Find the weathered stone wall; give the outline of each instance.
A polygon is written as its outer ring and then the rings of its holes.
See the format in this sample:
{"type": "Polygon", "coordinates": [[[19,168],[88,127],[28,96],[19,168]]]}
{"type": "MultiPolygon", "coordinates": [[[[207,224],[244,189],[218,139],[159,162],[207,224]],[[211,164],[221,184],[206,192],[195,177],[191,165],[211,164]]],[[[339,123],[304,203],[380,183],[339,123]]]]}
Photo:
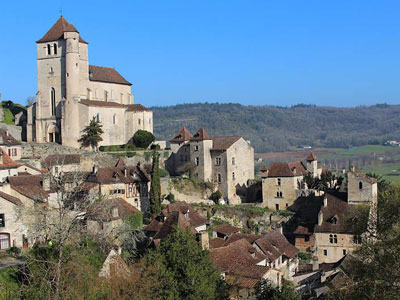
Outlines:
{"type": "Polygon", "coordinates": [[[378,190],[377,189],[377,184],[375,180],[366,176],[367,175],[356,172],[348,172],[348,202],[351,204],[363,204],[376,203],[377,201],[378,190]]]}
{"type": "Polygon", "coordinates": [[[318,258],[318,263],[334,263],[338,261],[342,258],[348,253],[354,250],[356,244],[353,243],[353,235],[349,234],[335,234],[337,237],[337,243],[330,243],[330,235],[335,235],[328,233],[315,233],[315,238],[316,254],[318,258]],[[325,249],[327,251],[327,255],[323,254],[325,249]],[[347,251],[344,254],[343,250],[347,251]]]}
{"type": "Polygon", "coordinates": [[[263,198],[263,202],[264,206],[272,210],[276,210],[278,204],[280,209],[285,209],[290,206],[294,203],[298,196],[298,181],[302,180],[302,176],[296,176],[294,177],[279,177],[281,178],[271,177],[263,178],[262,181],[263,198]],[[278,197],[277,194],[281,192],[283,197],[278,197]],[[278,180],[280,178],[280,186],[278,180]]]}

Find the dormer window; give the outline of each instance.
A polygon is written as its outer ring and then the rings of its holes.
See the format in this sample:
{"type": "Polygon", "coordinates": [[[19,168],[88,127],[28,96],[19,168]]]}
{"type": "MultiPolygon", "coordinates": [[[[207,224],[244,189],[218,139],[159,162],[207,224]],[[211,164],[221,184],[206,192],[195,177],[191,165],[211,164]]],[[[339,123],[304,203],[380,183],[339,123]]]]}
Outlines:
{"type": "Polygon", "coordinates": [[[333,224],[337,224],[337,217],[332,217],[331,222],[333,224]]]}
{"type": "Polygon", "coordinates": [[[118,173],[116,172],[113,173],[113,178],[117,179],[118,177],[118,173]]]}

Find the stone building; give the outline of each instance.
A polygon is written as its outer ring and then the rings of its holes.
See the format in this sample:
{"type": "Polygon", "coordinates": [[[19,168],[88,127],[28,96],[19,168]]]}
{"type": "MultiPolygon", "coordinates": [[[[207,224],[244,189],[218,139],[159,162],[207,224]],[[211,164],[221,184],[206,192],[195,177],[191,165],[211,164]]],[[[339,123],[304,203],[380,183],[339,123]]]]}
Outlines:
{"type": "Polygon", "coordinates": [[[318,167],[318,162],[316,156],[311,152],[306,158],[306,165],[302,161],[286,162],[275,162],[268,168],[265,167],[261,168],[263,205],[274,210],[286,209],[291,206],[298,197],[304,196],[308,196],[308,188],[304,180],[304,176],[307,174],[311,174],[315,178],[320,178],[323,169],[318,167]]]}
{"type": "Polygon", "coordinates": [[[171,175],[180,175],[185,166],[191,165],[193,174],[201,181],[215,183],[222,194],[224,199],[231,204],[241,203],[241,193],[248,185],[248,181],[254,179],[254,150],[250,143],[240,136],[224,137],[210,137],[205,129],[201,128],[193,135],[183,126],[170,142],[172,153],[166,162],[166,166],[171,175]]]}
{"type": "Polygon", "coordinates": [[[124,200],[135,208],[143,212],[147,210],[149,203],[149,190],[150,178],[140,166],[126,166],[125,162],[121,159],[119,159],[115,167],[98,168],[94,165],[93,169],[79,189],[87,193],[97,193],[111,199],[120,198],[124,200]]]}
{"type": "Polygon", "coordinates": [[[153,112],[139,104],[133,104],[134,100],[131,90],[131,84],[113,68],[89,65],[88,52],[88,44],[80,35],[77,29],[61,16],[53,26],[42,38],[37,41],[37,64],[38,90],[35,103],[28,107],[27,132],[27,141],[35,141],[39,143],[55,142],[68,146],[79,148],[81,143],[77,142],[81,136],[81,132],[89,123],[94,116],[103,126],[104,133],[102,136],[103,140],[100,145],[126,144],[138,129],[153,131],[153,112]]]}
{"type": "Polygon", "coordinates": [[[377,180],[363,173],[357,171],[353,167],[352,170],[347,173],[348,179],[348,200],[349,204],[364,204],[377,203],[378,191],[377,180]]]}
{"type": "Polygon", "coordinates": [[[10,157],[14,160],[20,160],[21,158],[21,143],[14,138],[10,133],[9,131],[4,129],[0,129],[0,146],[5,152],[10,157]]]}

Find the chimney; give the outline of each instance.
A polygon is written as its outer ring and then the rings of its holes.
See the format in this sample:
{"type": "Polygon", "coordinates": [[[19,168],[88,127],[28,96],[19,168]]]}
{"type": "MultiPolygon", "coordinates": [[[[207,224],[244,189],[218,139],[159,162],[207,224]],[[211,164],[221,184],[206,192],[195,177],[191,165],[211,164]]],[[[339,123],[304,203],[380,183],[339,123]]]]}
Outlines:
{"type": "Polygon", "coordinates": [[[318,224],[319,226],[322,225],[323,219],[323,214],[321,210],[318,214],[318,224]]]}
{"type": "Polygon", "coordinates": [[[203,250],[208,250],[209,248],[209,236],[207,231],[203,231],[199,233],[200,240],[200,244],[203,250]]]}
{"type": "Polygon", "coordinates": [[[126,167],[123,169],[124,175],[126,178],[128,175],[128,169],[126,167]]]}
{"type": "Polygon", "coordinates": [[[98,170],[98,168],[95,164],[92,169],[92,173],[95,174],[97,174],[98,170]]]}
{"type": "Polygon", "coordinates": [[[313,256],[312,259],[312,271],[317,271],[319,269],[319,265],[318,258],[317,256],[313,256]]]}
{"type": "Polygon", "coordinates": [[[327,207],[327,202],[328,202],[326,193],[323,200],[323,206],[326,207],[327,207]]]}
{"type": "Polygon", "coordinates": [[[50,174],[44,174],[43,177],[43,182],[42,180],[43,184],[42,185],[44,190],[46,191],[50,190],[50,174]]]}
{"type": "Polygon", "coordinates": [[[355,172],[356,171],[355,166],[351,166],[351,169],[350,167],[351,172],[355,172]]]}

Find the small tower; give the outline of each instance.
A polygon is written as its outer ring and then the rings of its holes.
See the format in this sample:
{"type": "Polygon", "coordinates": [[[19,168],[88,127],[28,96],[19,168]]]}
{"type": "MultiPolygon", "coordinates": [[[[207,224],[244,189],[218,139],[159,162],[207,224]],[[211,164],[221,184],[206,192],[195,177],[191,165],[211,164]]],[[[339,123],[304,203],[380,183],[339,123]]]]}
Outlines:
{"type": "Polygon", "coordinates": [[[210,149],[211,151],[213,145],[213,141],[204,128],[200,128],[193,136],[190,141],[190,156],[196,167],[195,171],[198,175],[198,178],[202,181],[206,182],[207,181],[212,181],[212,161],[211,154],[210,149]]]}
{"type": "Polygon", "coordinates": [[[318,177],[318,164],[317,159],[313,152],[310,152],[308,156],[306,157],[307,165],[306,163],[307,171],[308,171],[312,174],[314,178],[317,177],[318,177]]]}

